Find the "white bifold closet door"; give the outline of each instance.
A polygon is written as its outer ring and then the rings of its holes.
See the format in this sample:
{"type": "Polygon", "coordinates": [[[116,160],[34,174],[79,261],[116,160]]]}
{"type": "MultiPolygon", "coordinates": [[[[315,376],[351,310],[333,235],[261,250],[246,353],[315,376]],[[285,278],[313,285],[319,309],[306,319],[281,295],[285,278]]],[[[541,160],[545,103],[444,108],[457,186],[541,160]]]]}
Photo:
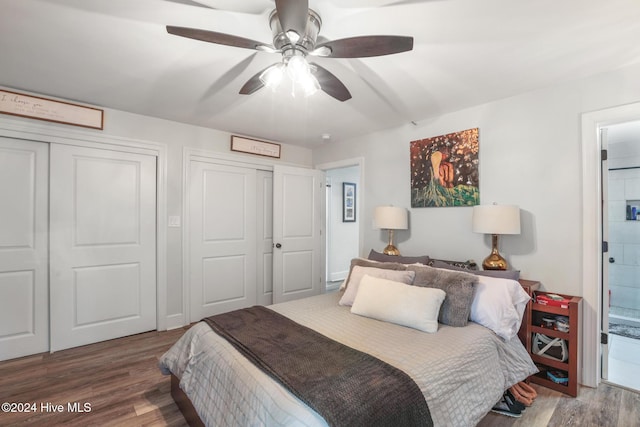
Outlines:
{"type": "Polygon", "coordinates": [[[50,271],[51,351],[54,351],[156,329],[156,157],[147,155],[51,143],[50,154],[50,271]]]}
{"type": "Polygon", "coordinates": [[[256,303],[256,256],[257,251],[256,224],[256,170],[252,168],[238,167],[200,161],[190,161],[189,212],[190,267],[189,271],[190,293],[190,321],[193,322],[212,315],[253,305],[256,303]]]}
{"type": "Polygon", "coordinates": [[[214,158],[209,162],[198,159],[189,161],[188,214],[190,321],[194,322],[209,316],[257,304],[268,305],[272,303],[314,295],[321,292],[323,280],[321,236],[324,208],[324,175],[322,171],[293,167],[273,166],[273,172],[256,168],[217,163],[214,158]]]}
{"type": "Polygon", "coordinates": [[[0,360],[4,360],[47,351],[49,346],[48,273],[48,144],[31,141],[0,137],[0,360]]]}

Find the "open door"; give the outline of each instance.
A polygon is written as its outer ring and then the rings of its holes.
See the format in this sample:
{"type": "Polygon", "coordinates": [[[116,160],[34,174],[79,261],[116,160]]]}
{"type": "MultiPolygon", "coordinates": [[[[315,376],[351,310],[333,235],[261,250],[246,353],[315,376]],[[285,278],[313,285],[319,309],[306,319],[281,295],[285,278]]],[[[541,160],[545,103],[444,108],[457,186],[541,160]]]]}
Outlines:
{"type": "Polygon", "coordinates": [[[325,180],[324,171],[292,167],[274,166],[273,185],[273,240],[274,244],[273,259],[273,302],[277,303],[315,295],[323,291],[325,280],[324,257],[322,253],[322,244],[324,221],[325,180]]]}
{"type": "Polygon", "coordinates": [[[616,261],[609,257],[608,248],[609,235],[608,202],[608,183],[607,142],[607,128],[600,128],[601,152],[601,183],[602,187],[601,192],[602,201],[601,205],[602,211],[602,258],[601,262],[602,266],[602,295],[601,299],[602,303],[601,313],[601,362],[602,370],[601,375],[604,380],[608,380],[608,370],[609,348],[608,342],[609,316],[609,263],[616,261]]]}

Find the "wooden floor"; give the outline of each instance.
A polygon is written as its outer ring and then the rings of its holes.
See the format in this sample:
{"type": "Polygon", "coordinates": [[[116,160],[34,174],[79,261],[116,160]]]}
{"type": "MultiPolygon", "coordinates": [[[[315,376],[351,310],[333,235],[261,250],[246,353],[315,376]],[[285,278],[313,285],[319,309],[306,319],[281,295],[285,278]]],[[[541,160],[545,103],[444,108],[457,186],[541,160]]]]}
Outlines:
{"type": "MultiPolygon", "coordinates": [[[[164,332],[152,332],[49,354],[42,354],[0,363],[0,401],[35,405],[35,411],[30,413],[0,413],[0,426],[186,426],[185,421],[170,395],[169,377],[163,376],[157,368],[158,359],[186,329],[164,332]],[[70,412],[68,404],[84,409],[84,403],[90,404],[90,412],[70,412]],[[51,412],[62,404],[62,412],[51,412]]],[[[539,394],[533,406],[527,409],[520,419],[491,413],[478,425],[484,427],[521,426],[532,427],[555,426],[606,427],[640,427],[640,394],[604,384],[597,389],[583,388],[575,399],[534,384],[539,394]]]]}

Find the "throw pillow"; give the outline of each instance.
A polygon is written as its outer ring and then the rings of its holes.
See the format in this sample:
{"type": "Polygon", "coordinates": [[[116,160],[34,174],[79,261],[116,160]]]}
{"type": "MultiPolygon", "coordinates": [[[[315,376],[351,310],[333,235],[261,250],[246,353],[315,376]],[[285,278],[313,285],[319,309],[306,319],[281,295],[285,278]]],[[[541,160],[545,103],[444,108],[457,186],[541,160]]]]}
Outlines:
{"type": "Polygon", "coordinates": [[[471,304],[473,300],[474,286],[477,281],[477,277],[469,273],[440,269],[427,266],[409,265],[407,269],[416,273],[414,280],[413,285],[417,286],[442,289],[446,294],[445,299],[441,307],[439,315],[439,322],[450,326],[459,327],[466,326],[470,315],[471,308],[471,304]]]}
{"type": "Polygon", "coordinates": [[[340,305],[351,306],[353,303],[358,292],[360,283],[363,277],[367,275],[377,278],[380,278],[408,284],[412,283],[416,273],[412,271],[405,271],[384,269],[369,267],[356,266],[352,269],[346,289],[339,302],[340,305]]]}
{"type": "Polygon", "coordinates": [[[381,262],[391,262],[405,264],[416,264],[414,263],[427,264],[429,261],[429,257],[425,255],[426,256],[397,256],[389,255],[377,252],[372,249],[369,254],[368,257],[369,260],[373,260],[381,262]]]}
{"type": "Polygon", "coordinates": [[[352,313],[371,318],[413,328],[430,333],[438,332],[438,314],[442,303],[445,298],[445,292],[439,289],[429,288],[422,288],[366,275],[362,278],[358,293],[351,309],[352,313]]]}

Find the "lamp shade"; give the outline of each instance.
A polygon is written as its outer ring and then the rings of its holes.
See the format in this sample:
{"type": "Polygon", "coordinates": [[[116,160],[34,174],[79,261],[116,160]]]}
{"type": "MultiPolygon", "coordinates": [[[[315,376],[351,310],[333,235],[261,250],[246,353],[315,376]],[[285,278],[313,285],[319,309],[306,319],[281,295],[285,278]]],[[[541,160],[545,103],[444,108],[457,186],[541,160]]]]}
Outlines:
{"type": "Polygon", "coordinates": [[[520,234],[520,210],[518,206],[512,205],[500,205],[495,204],[491,205],[479,205],[473,207],[473,213],[472,222],[473,232],[488,234],[520,234]]]}
{"type": "Polygon", "coordinates": [[[401,207],[387,206],[380,206],[375,208],[374,213],[374,224],[375,228],[392,230],[399,229],[408,229],[408,213],[407,209],[401,207]]]}

